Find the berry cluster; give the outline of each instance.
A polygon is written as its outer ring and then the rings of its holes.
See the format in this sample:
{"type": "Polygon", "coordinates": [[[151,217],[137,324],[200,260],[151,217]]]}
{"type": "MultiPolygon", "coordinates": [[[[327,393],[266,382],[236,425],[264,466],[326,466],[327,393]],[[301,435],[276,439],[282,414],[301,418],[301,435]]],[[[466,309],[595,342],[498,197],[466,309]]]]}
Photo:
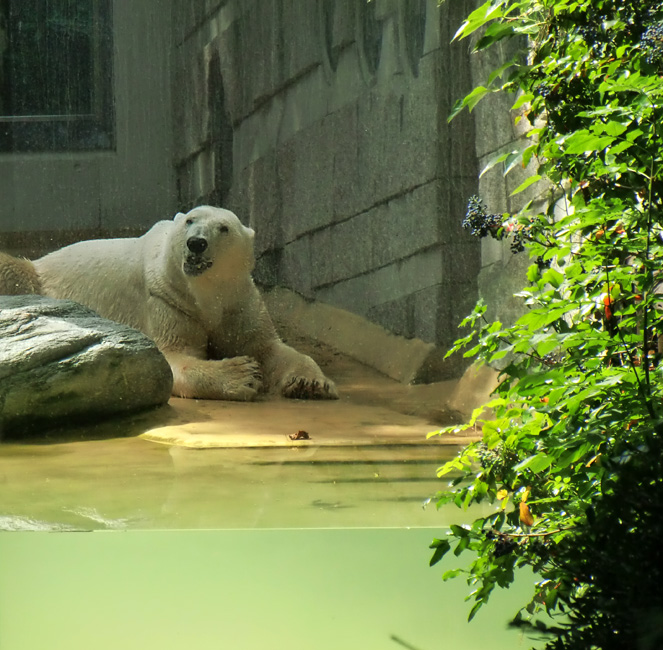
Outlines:
{"type": "Polygon", "coordinates": [[[536,89],[537,92],[543,99],[556,98],[556,90],[550,86],[547,82],[544,81],[539,84],[536,89]]]}
{"type": "Polygon", "coordinates": [[[552,367],[559,365],[561,362],[560,358],[554,354],[548,354],[540,358],[542,363],[547,366],[552,367]]]}
{"type": "Polygon", "coordinates": [[[496,558],[509,554],[518,546],[517,542],[510,536],[495,529],[489,529],[485,535],[486,539],[494,541],[494,545],[493,556],[496,558]]]}
{"type": "Polygon", "coordinates": [[[538,256],[535,261],[536,264],[540,272],[551,267],[551,259],[545,260],[542,256],[538,256]]]}
{"type": "Polygon", "coordinates": [[[511,220],[505,221],[504,216],[496,214],[489,214],[481,199],[475,195],[469,199],[465,217],[462,223],[463,228],[470,231],[471,235],[481,238],[490,235],[497,240],[501,240],[507,235],[511,235],[510,250],[515,254],[525,250],[524,242],[530,238],[531,227],[519,225],[511,220]]]}
{"type": "Polygon", "coordinates": [[[600,33],[598,27],[595,25],[583,25],[578,28],[578,33],[589,46],[596,44],[600,37],[600,33]]]}
{"type": "Polygon", "coordinates": [[[515,254],[521,252],[525,250],[524,242],[529,238],[529,227],[519,227],[514,229],[512,233],[512,240],[510,244],[510,248],[511,252],[515,254]]]}
{"type": "Polygon", "coordinates": [[[641,42],[641,46],[646,54],[645,56],[647,63],[656,64],[663,62],[663,22],[658,22],[649,26],[642,35],[641,42]]]}
{"type": "Polygon", "coordinates": [[[502,226],[503,220],[501,215],[493,214],[488,214],[486,209],[481,199],[476,196],[472,196],[468,202],[467,210],[465,218],[462,223],[463,228],[469,230],[471,235],[483,238],[489,234],[494,237],[499,237],[498,233],[502,226]]]}
{"type": "Polygon", "coordinates": [[[477,445],[477,453],[479,461],[483,469],[494,474],[497,478],[503,476],[515,463],[517,459],[515,454],[507,449],[500,443],[492,449],[482,442],[477,445]]]}
{"type": "Polygon", "coordinates": [[[492,469],[494,465],[500,461],[500,455],[498,449],[489,449],[485,443],[480,443],[477,448],[477,452],[480,463],[483,469],[492,469]]]}

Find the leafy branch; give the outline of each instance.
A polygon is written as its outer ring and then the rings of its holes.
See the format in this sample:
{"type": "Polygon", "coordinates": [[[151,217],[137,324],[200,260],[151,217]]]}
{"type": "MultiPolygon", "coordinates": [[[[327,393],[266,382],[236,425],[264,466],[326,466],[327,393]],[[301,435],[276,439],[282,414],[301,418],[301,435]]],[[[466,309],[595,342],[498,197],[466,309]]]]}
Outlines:
{"type": "Polygon", "coordinates": [[[493,400],[475,410],[469,422],[430,435],[474,427],[482,436],[437,471],[454,477],[448,489],[438,494],[438,504],[451,503],[470,512],[480,502],[496,510],[470,524],[452,525],[446,537],[434,541],[433,564],[449,553],[474,552],[469,567],[447,571],[445,579],[464,575],[472,588],[470,619],[486,604],[494,587],[508,587],[520,567],[530,566],[539,577],[533,598],[513,620],[549,634],[548,650],[637,647],[639,642],[663,646],[663,632],[642,623],[641,611],[663,611],[663,571],[658,541],[663,530],[663,486],[661,413],[663,402],[663,360],[659,342],[663,336],[663,301],[657,290],[663,247],[663,145],[659,125],[663,95],[663,7],[656,0],[489,0],[471,12],[456,33],[457,40],[478,34],[474,50],[483,51],[503,41],[525,44],[515,56],[499,65],[482,85],[457,102],[449,119],[495,92],[518,93],[512,108],[531,128],[526,142],[492,158],[485,169],[501,164],[505,174],[520,165],[538,167],[518,191],[542,179],[559,193],[540,214],[529,204],[517,214],[493,215],[476,196],[470,200],[464,224],[473,236],[511,239],[512,252],[533,259],[524,279],[522,316],[510,327],[488,321],[483,302],[463,323],[471,329],[451,349],[503,367],[493,400]],[[533,619],[539,612],[566,617],[554,627],[533,619]]]}

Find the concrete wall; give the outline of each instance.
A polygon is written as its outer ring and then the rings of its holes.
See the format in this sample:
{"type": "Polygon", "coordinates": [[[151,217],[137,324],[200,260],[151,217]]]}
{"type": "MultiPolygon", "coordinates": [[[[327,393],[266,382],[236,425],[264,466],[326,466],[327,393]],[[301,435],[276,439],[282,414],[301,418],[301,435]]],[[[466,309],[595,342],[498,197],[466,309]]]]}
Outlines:
{"type": "MultiPolygon", "coordinates": [[[[460,227],[469,196],[479,192],[492,211],[513,211],[523,199],[508,196],[522,178],[504,178],[498,167],[478,180],[478,172],[490,155],[520,137],[513,127],[509,98],[493,96],[449,124],[446,119],[455,101],[483,79],[492,59],[471,56],[468,41],[450,44],[453,34],[473,5],[473,0],[449,2],[438,8],[436,0],[221,0],[148,0],[126,3],[114,1],[114,80],[117,149],[91,153],[0,155],[0,249],[34,255],[81,238],[142,232],[158,219],[200,203],[224,204],[257,230],[257,278],[263,285],[282,285],[366,317],[393,332],[437,344],[444,351],[457,336],[457,324],[471,309],[480,293],[489,299],[495,315],[510,318],[521,308],[510,296],[518,287],[526,256],[512,256],[506,244],[475,240],[460,227]]],[[[446,365],[439,376],[458,373],[459,367],[446,365]]]]}
{"type": "MultiPolygon", "coordinates": [[[[541,208],[549,199],[549,186],[544,182],[535,183],[523,192],[512,196],[513,191],[529,177],[537,173],[537,164],[534,159],[526,169],[517,164],[506,176],[503,162],[482,173],[494,155],[521,149],[529,126],[527,119],[517,121],[518,113],[511,109],[518,96],[499,93],[486,96],[473,110],[476,127],[476,152],[479,162],[480,175],[478,193],[490,213],[503,213],[516,214],[530,201],[541,208]]],[[[526,252],[515,254],[510,250],[510,239],[499,241],[486,237],[481,244],[481,269],[478,279],[480,296],[488,303],[487,317],[511,326],[524,310],[523,300],[513,296],[525,286],[527,268],[532,262],[526,252]]],[[[486,52],[472,54],[472,77],[474,86],[484,85],[489,75],[499,64],[513,56],[515,43],[498,44],[486,52]]]]}
{"type": "Polygon", "coordinates": [[[456,325],[476,301],[481,247],[460,226],[468,197],[477,191],[477,169],[473,120],[466,114],[449,125],[446,119],[455,100],[472,88],[467,44],[448,45],[469,6],[463,2],[447,3],[439,9],[436,0],[335,0],[279,0],[205,1],[175,0],[176,69],[174,79],[177,133],[176,164],[181,208],[209,200],[227,205],[257,231],[258,279],[267,285],[278,284],[365,316],[394,332],[447,347],[456,335],[456,325]],[[223,95],[223,127],[209,107],[223,95]]]}
{"type": "Polygon", "coordinates": [[[158,219],[172,216],[176,204],[175,177],[172,162],[172,124],[170,75],[172,43],[170,6],[161,0],[142,0],[136,4],[118,1],[113,2],[115,129],[116,148],[112,151],[60,153],[0,154],[0,248],[32,255],[77,239],[105,234],[144,230],[158,219]]]}

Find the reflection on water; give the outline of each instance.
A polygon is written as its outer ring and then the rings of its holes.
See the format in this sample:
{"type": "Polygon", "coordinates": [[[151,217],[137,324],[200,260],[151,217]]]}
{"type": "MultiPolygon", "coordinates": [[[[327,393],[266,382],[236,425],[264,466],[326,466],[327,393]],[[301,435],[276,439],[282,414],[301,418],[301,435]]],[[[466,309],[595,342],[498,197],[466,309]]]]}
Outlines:
{"type": "Polygon", "coordinates": [[[0,515],[0,531],[11,531],[9,532],[24,531],[51,532],[65,532],[78,530],[77,528],[64,524],[52,523],[41,521],[26,517],[0,515]]]}
{"type": "Polygon", "coordinates": [[[155,529],[307,528],[387,526],[440,526],[458,518],[454,507],[450,520],[426,501],[445,485],[436,477],[435,469],[458,450],[451,446],[401,445],[396,446],[243,448],[196,450],[160,445],[134,438],[41,445],[1,445],[0,450],[0,475],[3,497],[0,507],[0,528],[17,529],[24,520],[26,529],[67,527],[82,530],[155,529]]]}
{"type": "Polygon", "coordinates": [[[531,591],[531,577],[524,575],[511,590],[491,596],[491,603],[469,625],[466,621],[470,605],[462,601],[469,588],[460,580],[443,583],[440,577],[446,567],[428,568],[428,544],[440,529],[384,529],[177,531],[74,534],[17,533],[0,535],[0,649],[5,650],[142,650],[149,649],[242,650],[383,650],[461,648],[465,650],[523,650],[531,647],[530,641],[505,623],[531,591]]]}

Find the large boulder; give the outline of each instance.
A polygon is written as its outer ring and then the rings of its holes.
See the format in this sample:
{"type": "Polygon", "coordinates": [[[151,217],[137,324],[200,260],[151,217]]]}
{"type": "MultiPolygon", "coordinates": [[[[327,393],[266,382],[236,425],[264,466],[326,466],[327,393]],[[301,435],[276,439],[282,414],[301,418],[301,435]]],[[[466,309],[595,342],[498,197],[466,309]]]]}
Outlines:
{"type": "Polygon", "coordinates": [[[71,301],[57,300],[31,295],[27,296],[0,296],[0,435],[17,436],[34,429],[86,420],[100,419],[166,403],[170,397],[173,379],[169,365],[154,343],[139,331],[102,318],[89,309],[71,301]]]}

